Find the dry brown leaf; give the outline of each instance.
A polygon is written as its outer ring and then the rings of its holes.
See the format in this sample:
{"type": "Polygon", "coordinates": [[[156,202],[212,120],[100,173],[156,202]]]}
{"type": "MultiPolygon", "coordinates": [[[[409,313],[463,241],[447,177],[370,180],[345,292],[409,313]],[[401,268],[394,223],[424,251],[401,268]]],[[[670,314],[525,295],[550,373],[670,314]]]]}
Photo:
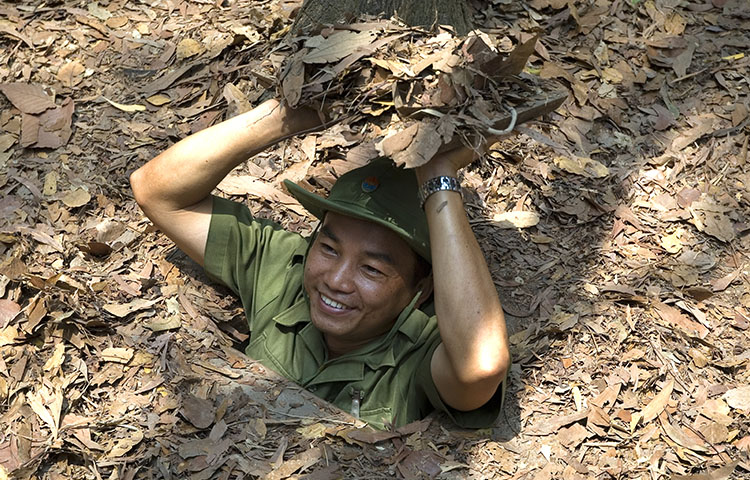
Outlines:
{"type": "Polygon", "coordinates": [[[26,114],[39,114],[56,106],[52,99],[44,91],[40,86],[22,83],[13,83],[11,84],[0,84],[0,90],[17,109],[26,114]]]}
{"type": "Polygon", "coordinates": [[[687,71],[691,64],[693,55],[695,51],[695,45],[694,41],[690,41],[687,48],[681,53],[675,57],[673,62],[672,67],[677,77],[684,77],[687,73],[687,71]]]}
{"type": "Polygon", "coordinates": [[[305,67],[302,58],[302,52],[296,53],[289,62],[288,67],[284,74],[281,85],[282,93],[287,104],[293,107],[297,105],[302,95],[302,90],[305,80],[305,67]]]}
{"type": "Polygon", "coordinates": [[[75,60],[65,64],[58,70],[57,77],[62,84],[67,87],[72,87],[77,85],[81,82],[83,73],[85,72],[85,67],[77,61],[75,60]]]}
{"type": "Polygon", "coordinates": [[[408,168],[415,168],[428,162],[439,150],[441,146],[450,142],[453,137],[455,126],[452,119],[446,115],[436,121],[428,120],[423,120],[404,129],[387,136],[375,146],[383,156],[392,158],[397,165],[402,165],[408,168]]]}
{"type": "Polygon", "coordinates": [[[557,434],[557,439],[563,446],[574,449],[587,438],[593,435],[584,426],[579,423],[575,423],[569,427],[561,428],[557,434]]]}
{"type": "MultiPolygon", "coordinates": [[[[38,128],[35,134],[35,143],[33,146],[39,148],[57,148],[66,145],[72,134],[72,119],[74,111],[74,102],[67,97],[59,107],[45,111],[38,118],[38,128]]],[[[25,114],[24,119],[24,132],[26,131],[26,127],[25,123],[29,116],[25,114]]]]}
{"type": "Polygon", "coordinates": [[[748,109],[748,107],[741,103],[736,103],[732,112],[732,126],[736,127],[742,123],[748,116],[750,112],[748,109]]]}
{"type": "Polygon", "coordinates": [[[0,299],[0,328],[3,328],[20,312],[21,308],[19,304],[14,301],[7,299],[0,299]]]}
{"type": "Polygon", "coordinates": [[[603,70],[602,74],[602,78],[608,82],[615,84],[619,84],[623,82],[624,77],[622,73],[617,69],[613,67],[610,67],[603,70]]]}
{"type": "Polygon", "coordinates": [[[90,14],[99,20],[105,21],[112,17],[112,13],[105,8],[99,6],[97,2],[92,2],[88,4],[87,8],[90,14]]]}
{"type": "Polygon", "coordinates": [[[10,133],[4,133],[0,135],[0,153],[4,152],[11,148],[18,140],[17,136],[10,133]]]}
{"type": "Polygon", "coordinates": [[[277,468],[264,477],[265,480],[281,480],[289,477],[298,470],[304,470],[310,467],[319,461],[322,457],[322,449],[316,446],[298,454],[285,461],[277,468]]]}
{"type": "Polygon", "coordinates": [[[46,174],[43,187],[43,192],[42,190],[43,195],[48,196],[54,195],[57,193],[57,189],[58,173],[55,171],[51,171],[46,174]]]}
{"type": "Polygon", "coordinates": [[[354,441],[369,444],[373,444],[401,436],[398,432],[386,431],[378,431],[366,426],[365,428],[353,428],[340,431],[336,434],[348,441],[354,441]]]}
{"type": "Polygon", "coordinates": [[[680,475],[672,475],[671,480],[728,480],[734,472],[737,466],[740,462],[738,459],[724,466],[704,474],[680,475]]]}
{"type": "Polygon", "coordinates": [[[146,98],[146,101],[155,106],[161,106],[171,102],[171,98],[167,95],[163,94],[156,94],[146,98]]]}
{"type": "Polygon", "coordinates": [[[180,315],[171,315],[165,318],[154,317],[146,321],[144,324],[145,327],[155,332],[160,332],[173,329],[180,328],[182,323],[181,324],[181,320],[180,315]]]}
{"type": "Polygon", "coordinates": [[[533,243],[540,244],[550,244],[554,242],[554,240],[552,237],[542,234],[531,234],[530,237],[533,243]]]}
{"type": "Polygon", "coordinates": [[[539,435],[544,436],[554,432],[560,428],[582,420],[588,417],[589,413],[589,409],[585,409],[582,411],[566,416],[549,418],[542,422],[538,423],[536,428],[529,430],[527,433],[531,435],[539,435]]]}
{"type": "Polygon", "coordinates": [[[125,112],[132,113],[146,110],[146,107],[144,105],[136,104],[122,104],[112,101],[107,98],[102,96],[103,99],[116,108],[125,112]]]}
{"type": "Polygon", "coordinates": [[[62,198],[63,203],[70,208],[75,208],[80,207],[86,204],[91,200],[91,196],[85,189],[81,188],[77,188],[72,190],[65,194],[62,198]]]}
{"type": "Polygon", "coordinates": [[[52,438],[56,438],[58,433],[59,425],[64,398],[62,391],[58,386],[51,391],[47,386],[44,386],[36,392],[32,393],[27,396],[28,402],[32,409],[39,417],[50,428],[52,438]]]}
{"type": "Polygon", "coordinates": [[[143,440],[144,436],[143,432],[135,426],[126,430],[127,437],[118,440],[107,454],[106,458],[119,458],[123,456],[131,450],[143,440]]]}
{"type": "Polygon", "coordinates": [[[325,424],[318,422],[305,426],[295,429],[304,438],[308,440],[315,440],[324,437],[326,432],[328,428],[325,424]]]}
{"type": "Polygon", "coordinates": [[[642,350],[637,348],[633,348],[627,352],[621,357],[621,361],[624,362],[639,360],[645,356],[645,352],[642,350]]]}
{"type": "Polygon", "coordinates": [[[539,223],[540,219],[538,213],[527,211],[513,211],[509,212],[505,212],[496,214],[492,217],[492,222],[500,228],[527,228],[535,226],[539,223]]]}
{"type": "Polygon", "coordinates": [[[44,365],[43,369],[48,372],[52,372],[54,375],[56,371],[62,364],[64,359],[65,349],[65,345],[61,340],[55,347],[53,353],[44,365]]]}
{"type": "Polygon", "coordinates": [[[688,209],[692,215],[692,222],[698,230],[714,237],[724,242],[730,242],[736,237],[733,224],[729,217],[728,212],[722,211],[718,211],[693,207],[699,202],[696,202],[688,209]]]}
{"type": "Polygon", "coordinates": [[[499,62],[491,62],[482,66],[482,70],[486,72],[491,76],[497,79],[503,77],[513,75],[517,75],[521,73],[525,67],[529,57],[534,53],[536,43],[539,38],[539,33],[525,42],[517,46],[506,58],[498,57],[499,62]]]}
{"type": "Polygon", "coordinates": [[[743,268],[738,268],[738,269],[730,273],[725,276],[715,280],[711,282],[713,293],[724,291],[732,283],[739,278],[742,273],[743,268]]]}
{"type": "Polygon", "coordinates": [[[666,32],[670,35],[678,36],[682,35],[685,30],[687,23],[684,17],[677,12],[673,12],[666,20],[664,25],[666,32]]]}
{"type": "Polygon", "coordinates": [[[185,38],[177,44],[176,54],[178,60],[182,60],[199,54],[206,50],[203,44],[193,39],[189,38],[185,38]]]}
{"type": "Polygon", "coordinates": [[[182,407],[180,411],[187,420],[197,428],[201,429],[205,429],[211,426],[215,419],[216,409],[211,401],[201,398],[191,394],[186,394],[182,400],[182,407]]]}
{"type": "Polygon", "coordinates": [[[110,304],[103,306],[104,310],[115,316],[122,318],[132,313],[148,308],[157,303],[160,299],[152,300],[147,300],[139,298],[125,304],[110,304]]]}
{"type": "Polygon", "coordinates": [[[237,87],[231,83],[227,83],[223,90],[223,96],[227,101],[229,105],[231,114],[227,116],[234,116],[243,113],[252,109],[252,106],[248,100],[246,95],[237,87]]]}
{"type": "Polygon", "coordinates": [[[674,386],[674,380],[670,379],[662,389],[643,409],[640,414],[640,416],[644,423],[648,423],[655,419],[665,408],[671,396],[674,386]]]}
{"type": "Polygon", "coordinates": [[[592,178],[603,178],[610,174],[607,167],[596,161],[588,158],[578,157],[570,158],[572,157],[558,156],[553,159],[556,166],[567,172],[592,178]]]}
{"type": "Polygon", "coordinates": [[[134,356],[134,352],[132,349],[124,347],[108,347],[101,352],[101,358],[103,361],[119,363],[123,364],[127,364],[134,356]]]}
{"type": "Polygon", "coordinates": [[[114,29],[118,29],[123,27],[128,24],[129,20],[127,16],[113,16],[105,20],[105,24],[110,28],[114,29]]]}
{"type": "Polygon", "coordinates": [[[675,151],[680,151],[704,135],[713,130],[713,122],[716,117],[712,114],[705,114],[693,119],[695,126],[685,131],[681,132],[672,142],[671,149],[675,151]]]}
{"type": "Polygon", "coordinates": [[[669,235],[662,236],[660,240],[661,246],[669,253],[675,254],[680,252],[682,249],[682,245],[681,238],[684,232],[680,229],[676,230],[676,231],[669,235]]]}
{"type": "Polygon", "coordinates": [[[0,32],[12,36],[21,40],[31,49],[34,49],[34,45],[30,38],[20,33],[12,26],[13,24],[9,22],[0,22],[0,32]]]}
{"type": "Polygon", "coordinates": [[[749,435],[737,440],[732,444],[736,447],[736,448],[747,453],[750,453],[750,435],[749,435]]]}
{"type": "Polygon", "coordinates": [[[0,329],[0,347],[8,345],[12,345],[14,344],[19,333],[17,328],[12,325],[0,329]]]}
{"type": "Polygon", "coordinates": [[[744,386],[740,387],[734,388],[724,393],[722,397],[730,407],[740,411],[750,412],[750,386],[744,386]]]}
{"type": "Polygon", "coordinates": [[[659,317],[667,323],[684,331],[690,335],[695,335],[702,339],[704,339],[709,333],[708,329],[703,325],[688,318],[675,308],[660,302],[656,302],[654,306],[659,317]]]}
{"type": "Polygon", "coordinates": [[[662,429],[672,441],[685,448],[696,452],[705,453],[711,450],[704,440],[699,438],[690,430],[681,428],[672,424],[668,419],[666,414],[659,416],[662,429]]]}
{"type": "Polygon", "coordinates": [[[217,186],[218,189],[225,193],[232,195],[251,195],[258,198],[276,203],[282,204],[291,210],[301,215],[305,215],[305,210],[294,198],[278,189],[272,185],[252,176],[246,175],[232,175],[224,178],[217,186]]]}
{"type": "Polygon", "coordinates": [[[302,57],[302,61],[309,64],[328,63],[340,60],[354,52],[360,48],[371,44],[375,39],[374,33],[369,31],[357,32],[346,30],[341,30],[335,32],[326,38],[320,35],[309,38],[305,43],[305,47],[310,50],[302,57]]]}

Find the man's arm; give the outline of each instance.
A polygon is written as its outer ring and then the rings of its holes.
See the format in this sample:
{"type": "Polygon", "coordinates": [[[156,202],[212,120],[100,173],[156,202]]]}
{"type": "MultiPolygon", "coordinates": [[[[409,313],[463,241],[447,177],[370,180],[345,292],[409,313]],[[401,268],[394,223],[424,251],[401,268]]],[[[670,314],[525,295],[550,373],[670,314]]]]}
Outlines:
{"type": "Polygon", "coordinates": [[[210,221],[212,203],[210,194],[226,175],[239,164],[273,144],[297,133],[322,127],[320,119],[315,110],[307,109],[295,110],[281,106],[277,100],[269,100],[250,111],[192,135],[175,144],[131,174],[130,182],[136,200],[146,215],[182,250],[202,266],[210,221]]]}
{"type": "MultiPolygon", "coordinates": [[[[482,406],[491,398],[504,378],[510,363],[506,326],[501,305],[486,262],[468,221],[460,194],[452,191],[439,191],[429,197],[424,206],[430,233],[436,315],[442,341],[431,358],[431,373],[437,389],[445,403],[461,411],[473,410],[482,406]]],[[[419,185],[430,179],[442,175],[456,177],[459,169],[471,162],[474,152],[466,148],[451,151],[438,155],[425,165],[416,169],[419,185]]]]}

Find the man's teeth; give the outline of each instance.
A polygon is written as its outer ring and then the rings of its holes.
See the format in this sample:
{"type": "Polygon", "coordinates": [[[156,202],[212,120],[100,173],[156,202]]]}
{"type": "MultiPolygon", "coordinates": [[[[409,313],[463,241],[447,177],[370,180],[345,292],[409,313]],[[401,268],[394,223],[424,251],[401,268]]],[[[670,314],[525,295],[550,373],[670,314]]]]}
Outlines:
{"type": "Polygon", "coordinates": [[[329,298],[324,295],[321,294],[321,298],[325,304],[337,309],[344,309],[345,307],[346,306],[329,298]]]}

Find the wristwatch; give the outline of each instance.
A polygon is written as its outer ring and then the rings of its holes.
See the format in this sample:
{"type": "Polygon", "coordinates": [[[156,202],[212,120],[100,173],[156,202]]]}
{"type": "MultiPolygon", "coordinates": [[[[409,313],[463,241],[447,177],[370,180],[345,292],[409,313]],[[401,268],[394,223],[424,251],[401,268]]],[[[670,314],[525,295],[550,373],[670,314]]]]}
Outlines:
{"type": "Polygon", "coordinates": [[[430,179],[424,182],[419,189],[420,203],[421,208],[424,209],[424,205],[428,197],[434,193],[444,190],[454,191],[460,194],[461,192],[461,187],[457,178],[448,176],[439,176],[430,179]]]}

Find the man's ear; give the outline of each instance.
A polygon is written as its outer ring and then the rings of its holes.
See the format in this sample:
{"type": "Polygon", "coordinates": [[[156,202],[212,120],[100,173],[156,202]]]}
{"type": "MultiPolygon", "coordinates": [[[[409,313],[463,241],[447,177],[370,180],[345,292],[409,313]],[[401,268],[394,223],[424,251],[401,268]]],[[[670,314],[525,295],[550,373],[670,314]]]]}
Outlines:
{"type": "Polygon", "coordinates": [[[424,277],[418,282],[416,287],[417,291],[422,291],[415,305],[415,308],[418,308],[425,302],[430,298],[433,292],[433,275],[431,270],[430,273],[424,277]]]}

